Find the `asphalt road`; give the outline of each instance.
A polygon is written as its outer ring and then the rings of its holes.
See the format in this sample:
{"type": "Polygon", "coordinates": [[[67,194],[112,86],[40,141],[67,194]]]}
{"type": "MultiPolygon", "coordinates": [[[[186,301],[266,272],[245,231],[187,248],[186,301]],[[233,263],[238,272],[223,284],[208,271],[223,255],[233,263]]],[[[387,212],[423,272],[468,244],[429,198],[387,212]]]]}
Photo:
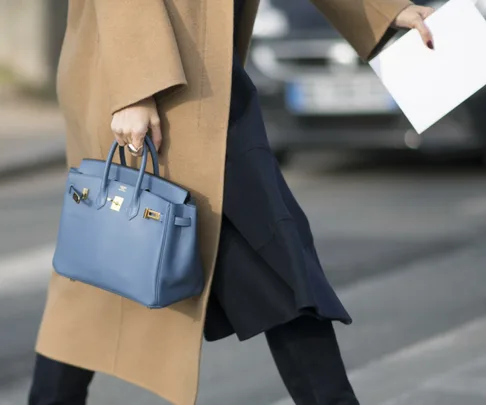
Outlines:
{"type": "MultiPolygon", "coordinates": [[[[286,173],[287,179],[310,219],[319,253],[328,274],[355,320],[351,327],[337,326],[344,357],[363,405],[386,404],[484,404],[486,397],[486,341],[486,265],[486,170],[482,168],[441,164],[422,164],[405,161],[392,163],[367,161],[335,162],[325,155],[306,155],[296,159],[286,173]]],[[[0,405],[20,405],[25,403],[36,331],[41,316],[62,195],[64,175],[63,170],[53,170],[0,184],[0,405]]],[[[200,405],[290,405],[263,339],[257,338],[242,344],[232,338],[204,346],[200,405]]],[[[90,405],[126,404],[155,405],[165,402],[132,386],[105,376],[98,376],[93,385],[90,405]]]]}

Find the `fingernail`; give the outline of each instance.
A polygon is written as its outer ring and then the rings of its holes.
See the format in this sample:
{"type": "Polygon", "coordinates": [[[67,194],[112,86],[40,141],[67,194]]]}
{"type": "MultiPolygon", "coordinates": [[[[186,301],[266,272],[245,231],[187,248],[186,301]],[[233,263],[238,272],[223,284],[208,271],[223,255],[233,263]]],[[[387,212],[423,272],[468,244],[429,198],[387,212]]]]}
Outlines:
{"type": "Polygon", "coordinates": [[[434,50],[434,46],[432,41],[430,39],[427,43],[428,48],[432,50],[434,50]]]}

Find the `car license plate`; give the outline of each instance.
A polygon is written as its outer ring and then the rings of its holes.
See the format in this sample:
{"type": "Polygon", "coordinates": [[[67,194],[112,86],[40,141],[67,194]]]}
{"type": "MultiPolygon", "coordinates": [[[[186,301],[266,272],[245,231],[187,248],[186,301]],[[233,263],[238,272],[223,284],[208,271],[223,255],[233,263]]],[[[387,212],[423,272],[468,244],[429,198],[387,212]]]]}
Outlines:
{"type": "Polygon", "coordinates": [[[373,72],[365,73],[352,73],[348,75],[330,75],[314,77],[302,77],[286,85],[286,104],[288,109],[297,115],[320,115],[324,114],[337,115],[391,113],[399,110],[397,105],[387,90],[373,72]]]}

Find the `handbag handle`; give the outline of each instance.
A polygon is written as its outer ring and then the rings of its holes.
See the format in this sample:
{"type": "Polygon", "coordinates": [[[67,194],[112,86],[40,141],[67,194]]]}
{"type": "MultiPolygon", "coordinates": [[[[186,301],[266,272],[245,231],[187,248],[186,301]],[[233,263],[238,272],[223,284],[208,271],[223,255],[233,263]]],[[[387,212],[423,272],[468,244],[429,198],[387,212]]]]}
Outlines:
{"type": "MultiPolygon", "coordinates": [[[[159,170],[157,162],[157,152],[153,143],[149,137],[145,137],[144,142],[148,148],[144,148],[143,152],[141,165],[134,190],[134,192],[128,212],[130,220],[137,215],[139,207],[139,200],[141,189],[141,187],[147,164],[149,150],[152,158],[154,175],[159,176],[159,170]]],[[[96,202],[97,209],[101,209],[106,204],[108,196],[108,179],[114,155],[117,148],[122,149],[115,140],[111,147],[107,158],[99,193],[96,202]]],[[[124,159],[126,164],[125,156],[123,152],[123,158],[121,158],[122,165],[123,163],[122,159],[124,159]]]]}
{"type": "Polygon", "coordinates": [[[119,156],[121,165],[127,167],[126,157],[125,156],[124,147],[120,147],[118,148],[119,152],[119,156]]]}
{"type": "MultiPolygon", "coordinates": [[[[158,164],[156,163],[157,161],[157,152],[154,145],[152,139],[151,141],[150,137],[146,136],[145,139],[148,141],[144,142],[148,145],[150,152],[151,156],[153,165],[153,170],[154,174],[158,177],[160,177],[158,164]]],[[[115,141],[113,145],[112,144],[112,148],[118,146],[120,162],[123,166],[127,167],[127,164],[125,154],[125,147],[123,146],[119,146],[115,141]]],[[[109,157],[111,153],[111,149],[107,160],[111,160],[109,157]]]]}

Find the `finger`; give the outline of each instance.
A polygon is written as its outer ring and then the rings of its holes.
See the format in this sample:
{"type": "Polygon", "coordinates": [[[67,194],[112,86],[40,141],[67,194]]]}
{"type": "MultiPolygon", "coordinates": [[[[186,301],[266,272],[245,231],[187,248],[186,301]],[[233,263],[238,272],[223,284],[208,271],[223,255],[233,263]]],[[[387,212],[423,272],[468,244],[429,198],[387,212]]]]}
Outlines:
{"type": "Polygon", "coordinates": [[[124,146],[125,144],[125,142],[123,136],[123,131],[119,125],[117,123],[115,119],[113,119],[111,125],[111,129],[114,136],[116,140],[120,146],[124,146]]]}
{"type": "Polygon", "coordinates": [[[143,155],[143,148],[138,149],[134,150],[132,150],[132,148],[136,148],[131,144],[129,144],[128,147],[129,152],[132,156],[139,157],[143,155]]]}
{"type": "Polygon", "coordinates": [[[122,146],[126,145],[127,142],[126,142],[122,131],[121,131],[117,129],[112,131],[115,138],[115,139],[120,146],[122,146]]]}
{"type": "Polygon", "coordinates": [[[151,138],[157,151],[159,151],[161,147],[162,143],[162,133],[160,119],[157,117],[152,120],[151,121],[150,126],[152,135],[151,138]]]}
{"type": "Polygon", "coordinates": [[[132,130],[128,128],[124,127],[126,128],[123,128],[123,132],[122,137],[126,145],[132,143],[132,130]]]}
{"type": "Polygon", "coordinates": [[[418,11],[418,12],[424,20],[434,13],[434,8],[428,7],[421,7],[418,11]]]}
{"type": "Polygon", "coordinates": [[[432,34],[420,15],[419,16],[418,14],[417,19],[414,23],[414,28],[417,29],[425,45],[431,49],[434,49],[432,34]]]}
{"type": "Polygon", "coordinates": [[[140,128],[131,132],[131,140],[130,144],[138,151],[136,152],[131,151],[132,154],[136,156],[141,156],[143,152],[144,140],[147,131],[145,127],[145,129],[140,128]]]}
{"type": "Polygon", "coordinates": [[[143,147],[144,143],[144,139],[146,135],[147,131],[146,127],[142,128],[134,129],[131,133],[131,141],[130,143],[137,149],[143,147]]]}
{"type": "Polygon", "coordinates": [[[126,143],[122,136],[118,135],[119,134],[114,133],[115,140],[117,141],[118,145],[123,146],[127,145],[126,144],[126,143]]]}

